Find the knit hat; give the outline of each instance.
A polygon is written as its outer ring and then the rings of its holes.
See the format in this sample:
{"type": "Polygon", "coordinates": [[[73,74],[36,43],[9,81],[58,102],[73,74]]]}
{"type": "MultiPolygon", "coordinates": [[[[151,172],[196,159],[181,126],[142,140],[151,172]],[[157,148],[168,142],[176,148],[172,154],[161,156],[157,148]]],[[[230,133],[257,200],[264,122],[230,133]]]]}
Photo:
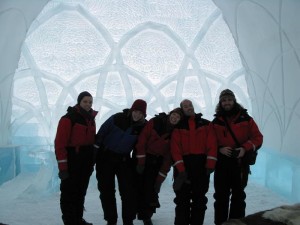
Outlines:
{"type": "Polygon", "coordinates": [[[135,110],[141,111],[143,114],[145,118],[146,116],[147,103],[144,100],[140,99],[136,99],[138,100],[135,100],[131,107],[131,112],[135,110]]]}
{"type": "Polygon", "coordinates": [[[78,96],[77,101],[78,106],[79,105],[81,101],[85,96],[89,96],[92,97],[92,96],[89,92],[85,91],[81,92],[78,96]]]}
{"type": "Polygon", "coordinates": [[[234,93],[229,89],[227,89],[223,90],[220,94],[219,99],[219,101],[221,101],[223,97],[228,96],[230,96],[234,98],[234,101],[236,101],[234,93]]]}
{"type": "Polygon", "coordinates": [[[170,111],[169,115],[173,114],[171,113],[176,113],[180,115],[181,119],[183,116],[183,112],[181,108],[179,107],[177,108],[176,108],[171,111],[170,111]]]}

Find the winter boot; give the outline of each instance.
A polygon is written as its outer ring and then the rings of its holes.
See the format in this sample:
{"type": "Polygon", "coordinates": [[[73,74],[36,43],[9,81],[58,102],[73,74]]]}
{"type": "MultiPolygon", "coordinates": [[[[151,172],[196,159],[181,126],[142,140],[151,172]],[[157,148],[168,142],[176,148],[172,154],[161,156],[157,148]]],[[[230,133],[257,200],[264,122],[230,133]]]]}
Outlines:
{"type": "Polygon", "coordinates": [[[153,225],[152,220],[150,219],[145,219],[147,220],[143,220],[144,225],[153,225]]]}
{"type": "Polygon", "coordinates": [[[115,222],[107,222],[107,225],[117,225],[117,223],[115,222]]]}
{"type": "Polygon", "coordinates": [[[127,221],[122,223],[124,224],[122,225],[134,225],[133,222],[134,221],[127,221]]]}
{"type": "Polygon", "coordinates": [[[93,225],[93,224],[88,222],[83,219],[82,218],[79,224],[80,225],[93,225]]]}

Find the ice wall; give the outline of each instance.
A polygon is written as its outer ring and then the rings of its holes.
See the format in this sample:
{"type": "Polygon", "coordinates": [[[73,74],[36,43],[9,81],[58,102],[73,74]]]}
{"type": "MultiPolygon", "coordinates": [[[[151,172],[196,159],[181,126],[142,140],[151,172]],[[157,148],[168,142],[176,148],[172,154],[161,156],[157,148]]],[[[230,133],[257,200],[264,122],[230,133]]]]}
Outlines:
{"type": "Polygon", "coordinates": [[[234,90],[239,100],[251,111],[245,75],[238,52],[228,28],[221,15],[221,11],[209,0],[180,2],[168,1],[121,1],[117,3],[112,1],[55,1],[49,2],[31,26],[23,45],[19,64],[14,77],[14,85],[12,97],[13,105],[11,129],[14,144],[39,142],[37,144],[52,144],[58,120],[65,112],[67,106],[75,104],[78,93],[85,89],[91,92],[95,98],[94,108],[99,111],[97,122],[98,126],[113,113],[131,105],[135,98],[144,98],[148,103],[148,117],[162,111],[169,111],[184,98],[192,99],[197,111],[201,111],[206,117],[212,118],[219,92],[226,87],[234,90]]]}
{"type": "MultiPolygon", "coordinates": [[[[6,35],[0,35],[1,58],[0,63],[0,135],[2,145],[9,143],[12,137],[18,136],[18,144],[32,144],[35,136],[37,145],[22,150],[29,165],[22,167],[25,171],[30,168],[37,172],[45,169],[55,177],[55,171],[46,166],[32,150],[39,152],[41,144],[47,144],[43,151],[51,148],[57,120],[62,114],[68,104],[73,104],[79,91],[83,89],[90,89],[95,96],[95,105],[97,109],[101,108],[101,117],[97,117],[98,127],[107,116],[125,106],[129,105],[135,97],[142,97],[149,101],[150,108],[149,115],[161,110],[167,111],[185,97],[192,98],[196,103],[196,108],[209,117],[212,113],[219,90],[228,86],[238,93],[239,101],[249,108],[264,133],[265,140],[263,153],[252,175],[265,185],[295,199],[299,199],[299,168],[295,165],[299,164],[299,137],[299,96],[296,89],[299,85],[299,28],[298,1],[230,0],[226,1],[214,0],[218,8],[210,1],[177,1],[136,1],[120,1],[118,6],[114,1],[68,1],[54,1],[47,5],[39,16],[38,20],[32,21],[47,1],[8,1],[0,1],[0,28],[6,35]],[[80,27],[81,31],[72,36],[73,27],[80,27]],[[92,28],[88,36],[79,36],[88,28],[92,28]],[[24,44],[20,61],[20,48],[26,34],[27,38],[24,44]],[[80,57],[87,52],[91,56],[88,60],[80,57]],[[49,31],[44,28],[51,23],[55,26],[49,31]],[[43,52],[45,57],[35,59],[39,52],[43,52]],[[119,87],[123,88],[108,89],[105,85],[119,87]],[[65,21],[65,17],[73,19],[73,23],[65,21]],[[51,32],[49,40],[45,39],[47,32],[51,32]],[[75,52],[75,57],[70,56],[67,52],[75,52]],[[228,39],[228,26],[232,34],[228,39]],[[52,63],[61,61],[64,66],[52,63]],[[90,49],[96,49],[96,53],[91,54],[90,49]],[[62,36],[62,43],[49,41],[58,41],[62,36]],[[285,183],[284,188],[279,188],[281,183],[285,183]],[[174,14],[177,20],[170,19],[174,14]],[[60,53],[59,57],[52,53],[60,53]],[[113,103],[117,99],[119,104],[113,103]]],[[[40,183],[39,190],[56,186],[52,179],[40,183]]],[[[11,164],[5,164],[10,174],[19,174],[11,164]]],[[[19,162],[17,156],[12,162],[17,166],[19,162]]]]}
{"type": "Polygon", "coordinates": [[[300,143],[299,133],[300,121],[300,96],[297,91],[300,81],[300,26],[299,22],[300,18],[299,12],[300,6],[300,1],[291,0],[285,1],[280,0],[268,1],[255,0],[251,1],[231,1],[213,0],[222,11],[223,16],[231,31],[239,50],[243,64],[247,72],[247,82],[253,108],[253,114],[258,121],[264,134],[264,147],[282,152],[291,156],[300,157],[300,153],[299,149],[300,143]]]}
{"type": "Polygon", "coordinates": [[[252,169],[252,174],[251,178],[268,187],[295,202],[299,202],[300,198],[300,170],[299,166],[300,162],[300,153],[299,149],[300,141],[299,137],[300,113],[300,104],[299,106],[300,95],[296,93],[300,82],[300,62],[299,58],[300,50],[300,30],[299,17],[300,2],[292,0],[288,1],[263,1],[259,0],[249,1],[231,1],[213,0],[222,11],[223,16],[231,31],[239,50],[242,60],[244,66],[247,71],[247,82],[253,109],[253,115],[259,123],[264,135],[264,139],[263,150],[259,156],[258,163],[252,169]]]}
{"type": "Polygon", "coordinates": [[[0,145],[4,145],[11,144],[11,130],[12,100],[11,98],[12,94],[13,80],[20,56],[21,47],[26,36],[28,30],[32,22],[45,5],[48,0],[31,0],[25,1],[11,0],[13,1],[6,0],[4,1],[0,1],[0,28],[1,32],[0,41],[0,47],[1,51],[0,56],[0,106],[0,145]]]}

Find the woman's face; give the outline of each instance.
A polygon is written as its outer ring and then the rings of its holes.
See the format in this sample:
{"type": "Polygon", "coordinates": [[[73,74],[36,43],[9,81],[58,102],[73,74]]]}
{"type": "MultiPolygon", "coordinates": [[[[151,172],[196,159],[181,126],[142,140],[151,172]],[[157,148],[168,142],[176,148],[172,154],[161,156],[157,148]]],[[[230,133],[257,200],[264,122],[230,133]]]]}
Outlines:
{"type": "Polygon", "coordinates": [[[90,110],[92,107],[93,102],[93,98],[90,96],[87,96],[83,97],[80,103],[80,107],[84,109],[86,111],[90,111],[90,110]]]}
{"type": "Polygon", "coordinates": [[[179,123],[177,122],[179,122],[181,118],[179,114],[174,112],[170,114],[169,120],[172,125],[175,125],[179,123]]]}
{"type": "Polygon", "coordinates": [[[136,122],[144,119],[144,116],[142,112],[138,110],[134,110],[133,112],[132,110],[132,118],[134,122],[136,122]]]}

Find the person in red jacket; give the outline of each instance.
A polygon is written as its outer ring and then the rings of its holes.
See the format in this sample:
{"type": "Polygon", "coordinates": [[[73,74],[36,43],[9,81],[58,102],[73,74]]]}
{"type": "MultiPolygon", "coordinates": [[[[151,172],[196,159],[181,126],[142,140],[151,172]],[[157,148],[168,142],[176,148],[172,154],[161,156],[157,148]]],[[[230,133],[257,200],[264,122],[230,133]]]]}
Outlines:
{"type": "Polygon", "coordinates": [[[183,116],[182,110],[180,108],[176,108],[167,115],[166,113],[160,113],[150,120],[144,128],[139,136],[137,145],[136,146],[136,153],[137,163],[136,170],[138,174],[138,213],[137,215],[139,220],[143,220],[144,225],[153,225],[151,218],[156,211],[160,206],[158,198],[162,182],[164,181],[170,169],[172,162],[170,151],[170,138],[173,130],[183,116]]]}
{"type": "Polygon", "coordinates": [[[80,93],[77,99],[77,104],[73,107],[69,107],[66,114],[60,120],[57,129],[55,141],[55,152],[59,170],[59,177],[61,180],[60,188],[61,192],[60,200],[60,204],[62,215],[62,219],[65,225],[93,225],[83,220],[83,214],[85,197],[89,182],[90,177],[93,171],[93,145],[95,141],[96,128],[95,123],[95,117],[98,113],[92,109],[93,98],[89,92],[85,91],[80,93]]]}
{"type": "Polygon", "coordinates": [[[215,191],[214,195],[215,201],[214,205],[215,211],[215,224],[220,225],[229,219],[235,219],[244,217],[245,213],[246,203],[245,204],[246,195],[244,190],[247,184],[248,178],[248,174],[250,170],[248,165],[244,163],[243,158],[247,151],[258,150],[262,144],[263,137],[252,117],[248,115],[247,110],[242,107],[236,100],[234,93],[230,89],[225,89],[220,93],[219,102],[216,107],[215,119],[212,121],[217,139],[218,149],[218,159],[214,175],[214,185],[215,191]],[[235,139],[229,130],[229,127],[235,137],[235,139]]]}
{"type": "Polygon", "coordinates": [[[181,102],[180,106],[185,114],[178,127],[174,129],[171,139],[171,153],[174,163],[174,179],[173,188],[176,194],[174,201],[176,205],[175,210],[175,225],[202,225],[203,223],[206,209],[207,199],[206,194],[209,187],[209,179],[210,175],[214,170],[217,158],[217,151],[216,138],[210,121],[203,118],[201,113],[195,114],[193,105],[191,101],[186,99],[181,102]]]}

